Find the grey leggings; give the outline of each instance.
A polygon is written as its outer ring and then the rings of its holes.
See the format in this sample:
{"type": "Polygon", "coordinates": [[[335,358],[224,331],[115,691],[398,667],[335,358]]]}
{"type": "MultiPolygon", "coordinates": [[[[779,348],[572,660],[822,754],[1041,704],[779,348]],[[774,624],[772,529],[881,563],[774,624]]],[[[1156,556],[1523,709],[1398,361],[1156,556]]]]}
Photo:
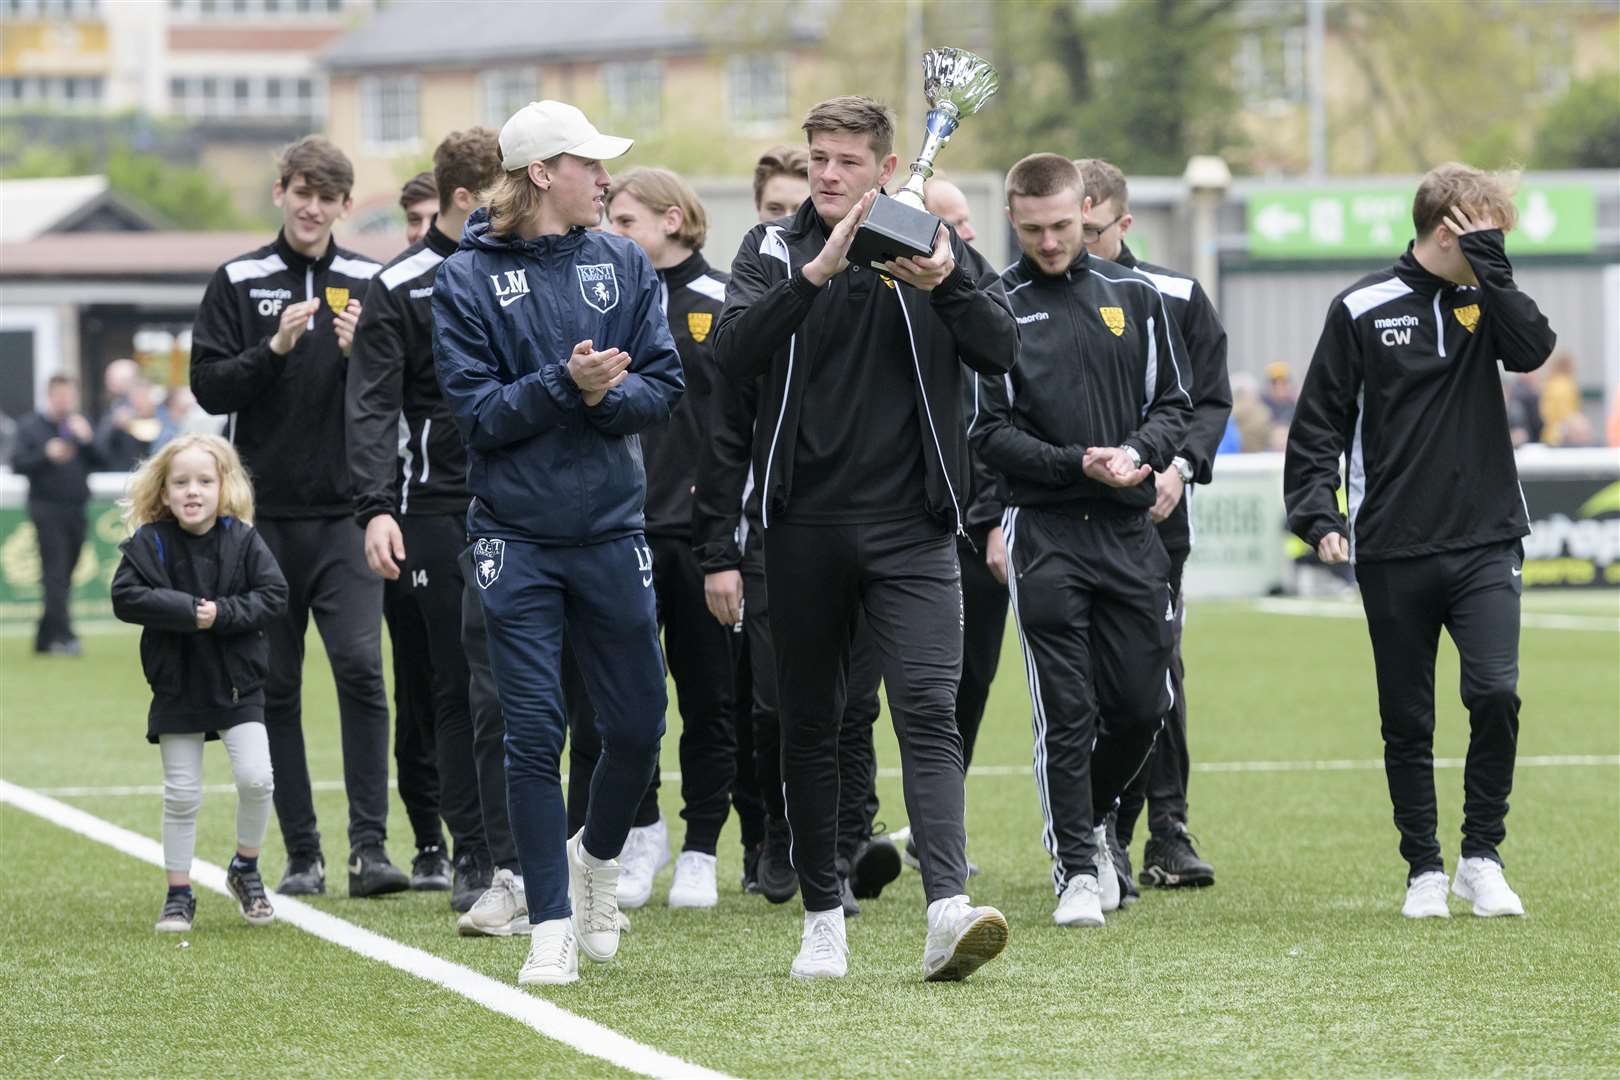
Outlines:
{"type": "MultiPolygon", "coordinates": [[[[195,847],[196,818],[202,799],[204,734],[160,734],[159,742],[164,772],[163,842],[166,871],[190,873],[195,847]]],[[[231,762],[239,798],[236,821],[237,847],[257,850],[262,845],[272,808],[273,780],[265,725],[256,721],[236,725],[219,732],[231,762]]]]}

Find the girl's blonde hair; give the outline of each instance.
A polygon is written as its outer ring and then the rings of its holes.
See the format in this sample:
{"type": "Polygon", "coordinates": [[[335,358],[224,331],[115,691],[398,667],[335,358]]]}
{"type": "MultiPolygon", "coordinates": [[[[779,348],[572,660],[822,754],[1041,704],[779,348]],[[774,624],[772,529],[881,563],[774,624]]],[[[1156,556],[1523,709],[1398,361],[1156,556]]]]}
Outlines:
{"type": "Polygon", "coordinates": [[[202,449],[214,458],[220,481],[218,517],[231,516],[251,525],[254,514],[254,505],[252,484],[234,446],[219,435],[183,434],[172,439],[139,465],[131,479],[126,496],[119,502],[126,531],[131,535],[144,525],[174,517],[166,502],[166,484],[173,459],[185,450],[202,449]]]}

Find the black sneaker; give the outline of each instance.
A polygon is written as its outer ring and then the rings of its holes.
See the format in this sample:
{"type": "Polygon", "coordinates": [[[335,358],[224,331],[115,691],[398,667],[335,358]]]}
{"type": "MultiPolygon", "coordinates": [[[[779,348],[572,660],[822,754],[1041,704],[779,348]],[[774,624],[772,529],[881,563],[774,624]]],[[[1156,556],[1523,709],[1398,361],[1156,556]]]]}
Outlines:
{"type": "Polygon", "coordinates": [[[233,859],[227,869],[227,885],[240,904],[242,917],[250,924],[257,926],[267,925],[273,921],[274,911],[268,899],[261,875],[257,869],[245,870],[233,859]]]}
{"type": "Polygon", "coordinates": [[[760,889],[758,871],[759,864],[764,845],[762,843],[744,848],[744,854],[741,884],[745,894],[760,894],[760,889]]]}
{"type": "Polygon", "coordinates": [[[901,856],[894,843],[885,836],[880,835],[865,842],[858,848],[850,866],[849,887],[854,897],[860,899],[874,898],[880,895],[883,888],[899,876],[902,868],[901,856]]]}
{"type": "Polygon", "coordinates": [[[470,852],[458,855],[454,866],[450,905],[455,912],[462,913],[469,911],[492,882],[492,872],[486,864],[470,852]]]}
{"type": "Polygon", "coordinates": [[[288,896],[323,895],[325,891],[324,859],[318,854],[313,856],[289,855],[283,878],[275,891],[288,896]]]}
{"type": "MultiPolygon", "coordinates": [[[[901,857],[904,865],[920,871],[920,859],[914,837],[908,836],[906,844],[901,857]]],[[[971,860],[967,862],[967,875],[970,879],[979,875],[981,871],[971,860]]]]}
{"type": "Polygon", "coordinates": [[[839,896],[844,916],[847,919],[859,916],[861,909],[852,890],[851,879],[849,868],[839,859],[837,866],[839,885],[839,896]]]}
{"type": "Polygon", "coordinates": [[[154,929],[161,932],[190,932],[193,923],[196,903],[194,893],[170,893],[166,899],[154,929]]]}
{"type": "Polygon", "coordinates": [[[435,844],[419,848],[413,859],[409,885],[412,891],[447,891],[451,889],[452,867],[441,846],[435,844]]]}
{"type": "Polygon", "coordinates": [[[1111,812],[1106,820],[1107,828],[1106,837],[1116,874],[1120,887],[1120,907],[1126,907],[1140,899],[1140,892],[1134,879],[1129,852],[1119,841],[1116,828],[1117,816],[1111,812]]]}
{"type": "Polygon", "coordinates": [[[779,904],[791,900],[798,890],[798,877],[790,859],[790,833],[786,821],[771,821],[767,827],[767,838],[757,867],[760,892],[771,902],[779,904]]]}
{"type": "Polygon", "coordinates": [[[348,866],[349,876],[349,895],[354,898],[372,897],[406,891],[410,886],[410,880],[406,874],[390,862],[381,843],[370,843],[351,850],[348,866]]]}
{"type": "Polygon", "coordinates": [[[1192,845],[1192,839],[1184,825],[1179,824],[1171,831],[1152,835],[1146,845],[1144,852],[1144,866],[1140,876],[1142,884],[1166,888],[1183,887],[1201,887],[1213,885],[1215,880],[1212,867],[1198,856],[1192,845]]]}

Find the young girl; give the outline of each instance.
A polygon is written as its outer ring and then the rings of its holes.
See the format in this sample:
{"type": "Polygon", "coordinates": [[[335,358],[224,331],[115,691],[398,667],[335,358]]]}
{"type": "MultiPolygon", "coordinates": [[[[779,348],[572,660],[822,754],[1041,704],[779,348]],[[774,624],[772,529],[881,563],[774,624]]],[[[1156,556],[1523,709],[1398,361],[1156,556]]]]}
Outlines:
{"type": "Polygon", "coordinates": [[[123,504],[125,525],[133,535],[121,545],[123,556],[112,583],[112,606],[119,619],[144,626],[140,659],[154,694],[148,717],[147,741],[159,744],[164,772],[163,844],[169,889],[156,930],[189,932],[196,907],[189,876],[195,844],[195,819],[201,803],[203,745],[208,738],[224,741],[239,792],[236,851],[226,878],[249,924],[266,925],[274,917],[257,864],[272,805],[273,782],[263,711],[268,649],[262,627],[285,611],[289,588],[264,542],[252,528],[253,500],[250,482],[233,446],[215,435],[183,435],[168,443],[137,469],[123,504]]]}

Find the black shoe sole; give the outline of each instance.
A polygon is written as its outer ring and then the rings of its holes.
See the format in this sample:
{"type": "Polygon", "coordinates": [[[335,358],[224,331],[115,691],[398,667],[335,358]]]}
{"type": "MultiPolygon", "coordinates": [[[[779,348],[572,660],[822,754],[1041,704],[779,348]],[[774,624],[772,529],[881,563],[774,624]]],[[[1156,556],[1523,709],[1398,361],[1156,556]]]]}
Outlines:
{"type": "Polygon", "coordinates": [[[379,882],[375,882],[368,886],[364,884],[362,878],[353,874],[349,874],[349,897],[354,898],[369,898],[409,891],[410,885],[409,880],[401,873],[398,878],[392,878],[379,882]]]}
{"type": "Polygon", "coordinates": [[[871,899],[879,896],[884,887],[898,878],[903,867],[899,851],[891,842],[868,843],[858,854],[851,868],[850,881],[851,891],[856,899],[871,899]]]}
{"type": "Polygon", "coordinates": [[[451,891],[452,885],[450,878],[435,876],[422,878],[412,877],[409,883],[410,891],[424,891],[428,892],[451,891]]]}
{"type": "Polygon", "coordinates": [[[299,882],[290,882],[285,879],[277,886],[275,891],[280,895],[293,897],[322,895],[326,892],[324,878],[313,886],[299,882]]]}
{"type": "Polygon", "coordinates": [[[1140,874],[1139,880],[1142,885],[1159,888],[1200,888],[1213,886],[1216,881],[1212,872],[1206,875],[1180,875],[1172,874],[1157,866],[1146,866],[1140,874]]]}

